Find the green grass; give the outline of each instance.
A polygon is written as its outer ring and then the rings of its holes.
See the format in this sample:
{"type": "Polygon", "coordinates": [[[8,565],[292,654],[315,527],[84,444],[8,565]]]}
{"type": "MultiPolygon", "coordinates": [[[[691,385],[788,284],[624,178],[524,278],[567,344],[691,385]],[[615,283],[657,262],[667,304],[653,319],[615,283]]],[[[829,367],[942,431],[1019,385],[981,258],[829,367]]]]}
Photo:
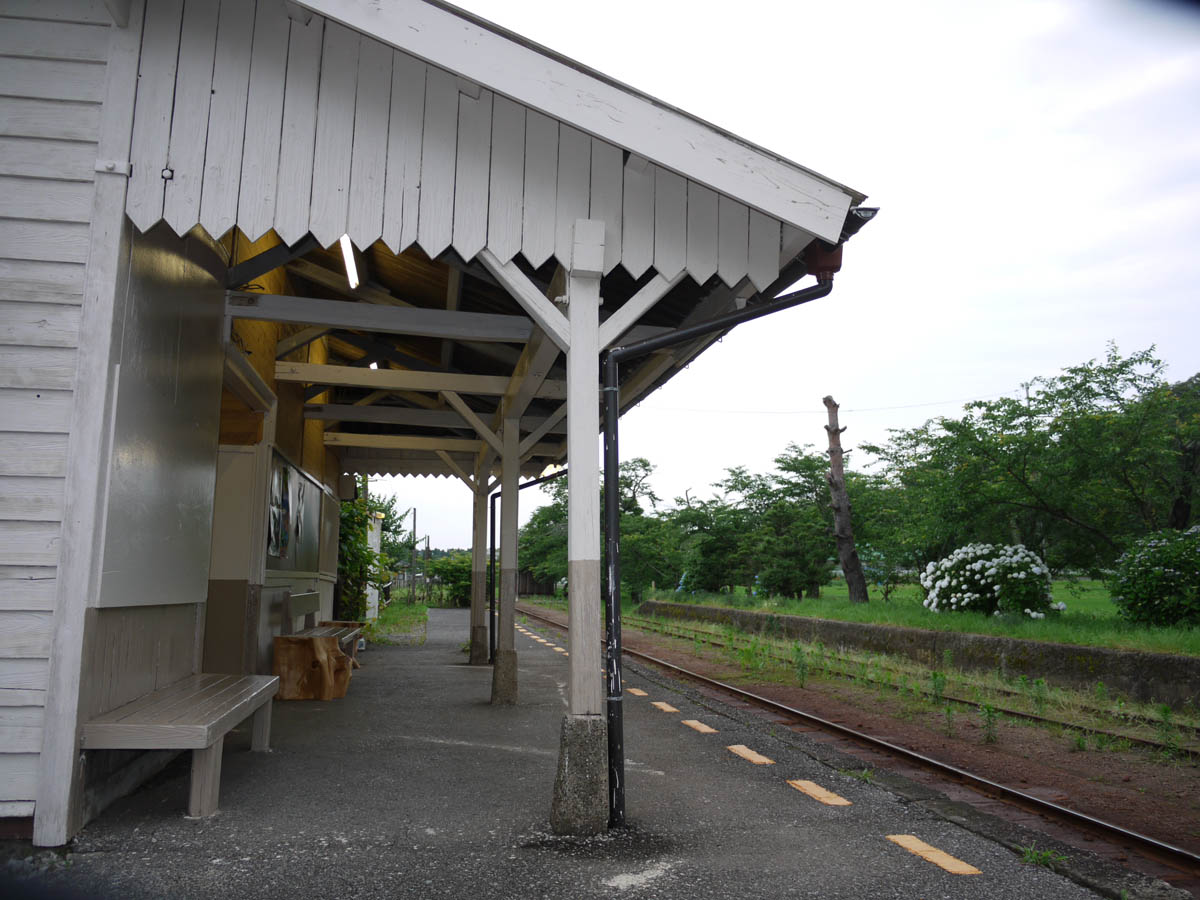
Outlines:
{"type": "Polygon", "coordinates": [[[917,585],[902,585],[886,603],[878,591],[871,589],[869,604],[852,604],[843,581],[822,587],[820,598],[799,600],[748,596],[740,587],[731,593],[689,594],[656,590],[646,599],[730,607],[844,621],[894,625],[944,631],[972,633],[1093,646],[1200,656],[1200,629],[1134,626],[1121,619],[1103,583],[1089,580],[1057,581],[1053,585],[1054,599],[1066,602],[1067,611],[1036,621],[1020,615],[995,617],[969,611],[932,613],[922,607],[923,593],[917,585]]]}
{"type": "Polygon", "coordinates": [[[409,604],[402,600],[397,599],[381,610],[378,619],[373,623],[368,624],[366,631],[369,637],[382,634],[401,634],[410,632],[423,625],[427,619],[427,607],[421,604],[409,604]]]}

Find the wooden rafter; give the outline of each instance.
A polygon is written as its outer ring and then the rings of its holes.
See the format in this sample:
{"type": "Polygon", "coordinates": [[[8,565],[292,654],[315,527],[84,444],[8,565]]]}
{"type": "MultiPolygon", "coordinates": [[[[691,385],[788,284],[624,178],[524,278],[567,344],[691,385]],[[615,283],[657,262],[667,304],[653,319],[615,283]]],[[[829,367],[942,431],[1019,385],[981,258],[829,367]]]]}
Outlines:
{"type": "Polygon", "coordinates": [[[229,291],[226,295],[226,314],[230,317],[297,324],[318,325],[375,332],[482,342],[524,343],[532,332],[532,324],[525,317],[426,309],[411,307],[385,307],[292,296],[229,291]]]}
{"type": "MultiPolygon", "coordinates": [[[[362,388],[370,390],[405,390],[436,393],[445,390],[468,394],[503,395],[508,388],[510,379],[506,377],[433,372],[422,372],[388,369],[365,369],[345,366],[276,362],[276,380],[280,381],[362,388]]],[[[545,380],[537,393],[538,398],[561,400],[566,396],[566,382],[545,380]]]]}

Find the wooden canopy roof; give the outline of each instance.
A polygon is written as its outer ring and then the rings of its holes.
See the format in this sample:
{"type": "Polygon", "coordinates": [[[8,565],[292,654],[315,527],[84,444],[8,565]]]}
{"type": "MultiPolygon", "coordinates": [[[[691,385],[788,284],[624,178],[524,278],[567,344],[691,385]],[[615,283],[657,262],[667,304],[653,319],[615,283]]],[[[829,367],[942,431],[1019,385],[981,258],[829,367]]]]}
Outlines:
{"type": "MultiPolygon", "coordinates": [[[[146,9],[126,211],[141,231],[162,221],[181,236],[197,225],[218,239],[234,227],[253,240],[273,230],[297,296],[258,298],[245,291],[229,296],[233,315],[293,322],[328,337],[335,365],[314,368],[280,361],[276,377],[336,390],[335,403],[307,409],[308,416],[341,423],[326,438],[350,472],[455,475],[487,471],[495,450],[484,434],[498,429],[501,410],[521,413],[527,473],[563,458],[563,365],[552,335],[543,335],[512,296],[515,278],[554,298],[554,274],[571,266],[573,223],[588,218],[605,221],[602,317],[625,339],[710,318],[776,283],[782,271],[803,275],[802,253],[812,241],[838,242],[847,214],[864,196],[446,4],[421,0],[303,0],[149,0],[146,9]],[[364,286],[349,288],[335,244],[348,234],[366,267],[364,286]]],[[[622,408],[634,403],[707,346],[716,335],[630,366],[622,381],[622,408]]]]}

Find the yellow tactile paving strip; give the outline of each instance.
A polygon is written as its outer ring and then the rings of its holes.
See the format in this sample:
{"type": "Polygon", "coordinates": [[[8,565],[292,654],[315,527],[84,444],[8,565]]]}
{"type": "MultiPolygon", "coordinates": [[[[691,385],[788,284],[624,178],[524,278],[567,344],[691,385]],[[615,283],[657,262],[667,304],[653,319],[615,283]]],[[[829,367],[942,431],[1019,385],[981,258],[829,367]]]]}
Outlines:
{"type": "Polygon", "coordinates": [[[913,835],[888,835],[887,839],[897,845],[953,874],[960,875],[971,875],[982,874],[981,870],[950,855],[941,850],[926,843],[913,835]]]}
{"type": "Polygon", "coordinates": [[[743,745],[737,744],[726,747],[729,751],[742,758],[757,765],[773,765],[775,761],[743,745]]]}
{"type": "Polygon", "coordinates": [[[833,806],[848,806],[853,805],[850,801],[818,785],[814,782],[801,779],[787,781],[790,786],[816,800],[826,805],[833,806]]]}
{"type": "MultiPolygon", "coordinates": [[[[982,874],[979,869],[940,850],[912,835],[887,835],[888,840],[950,873],[958,875],[969,875],[982,874]]],[[[823,804],[840,807],[851,806],[852,802],[824,788],[812,781],[801,779],[787,779],[788,785],[823,804]]],[[[775,765],[773,760],[740,743],[726,747],[730,752],[756,765],[775,765]]],[[[681,720],[683,724],[702,734],[717,733],[717,730],[697,719],[681,720]]],[[[663,701],[654,701],[650,704],[663,712],[679,712],[676,708],[663,701]]],[[[636,697],[647,697],[645,690],[629,687],[624,692],[636,697]]]]}

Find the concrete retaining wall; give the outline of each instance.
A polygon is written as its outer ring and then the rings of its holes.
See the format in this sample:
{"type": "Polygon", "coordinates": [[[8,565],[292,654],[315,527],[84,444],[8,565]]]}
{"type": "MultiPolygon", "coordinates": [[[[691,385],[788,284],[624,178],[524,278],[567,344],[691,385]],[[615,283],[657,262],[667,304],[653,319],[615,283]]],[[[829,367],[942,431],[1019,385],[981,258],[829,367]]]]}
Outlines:
{"type": "Polygon", "coordinates": [[[1176,706],[1189,702],[1200,703],[1200,658],[1167,654],[1118,650],[954,632],[933,631],[897,626],[854,623],[799,616],[782,615],[723,608],[649,601],[639,606],[639,614],[669,618],[700,620],[730,625],[752,632],[770,631],[809,643],[821,641],[825,646],[904,656],[931,667],[942,667],[946,651],[950,651],[955,668],[984,671],[998,670],[1007,677],[1044,678],[1049,684],[1091,690],[1099,679],[1109,690],[1137,700],[1166,702],[1176,706]]]}

